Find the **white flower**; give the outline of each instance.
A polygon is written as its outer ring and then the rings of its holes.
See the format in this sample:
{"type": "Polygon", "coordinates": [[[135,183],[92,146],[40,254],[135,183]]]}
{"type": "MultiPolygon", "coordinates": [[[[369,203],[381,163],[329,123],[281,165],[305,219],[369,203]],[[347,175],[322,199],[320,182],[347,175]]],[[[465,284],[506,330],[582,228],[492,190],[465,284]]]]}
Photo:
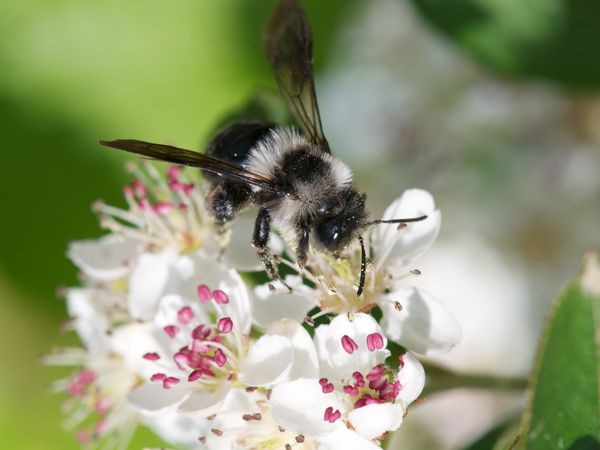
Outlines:
{"type": "Polygon", "coordinates": [[[390,354],[386,348],[387,340],[377,322],[369,315],[357,313],[351,321],[340,315],[333,319],[330,325],[321,325],[316,329],[314,341],[319,355],[321,378],[300,378],[274,386],[270,401],[273,418],[285,429],[315,440],[319,443],[319,448],[338,449],[361,449],[380,448],[375,440],[400,426],[408,405],[418,397],[424,385],[424,371],[418,360],[409,353],[402,355],[398,372],[383,363],[390,354]]]}
{"type": "Polygon", "coordinates": [[[267,393],[257,390],[234,389],[219,413],[210,422],[205,434],[199,437],[200,442],[204,444],[205,448],[212,450],[245,450],[268,449],[283,449],[292,448],[296,450],[314,450],[318,447],[316,441],[309,436],[304,436],[285,429],[274,420],[271,412],[267,393]]]}
{"type": "Polygon", "coordinates": [[[360,271],[360,249],[353,249],[341,259],[315,252],[309,255],[307,271],[301,273],[314,284],[314,289],[303,285],[301,277],[286,277],[286,283],[294,288],[294,293],[286,294],[280,283],[273,283],[270,289],[262,285],[255,289],[257,325],[264,327],[268,322],[285,317],[297,320],[314,307],[319,307],[321,311],[309,319],[328,313],[340,313],[366,312],[377,306],[383,311],[382,325],[387,336],[408,349],[421,354],[445,353],[460,341],[461,335],[459,326],[441,301],[421,289],[404,286],[405,278],[418,274],[419,270],[409,270],[413,263],[431,246],[439,232],[441,217],[430,194],[423,190],[413,189],[407,191],[390,205],[383,216],[384,220],[415,217],[427,215],[427,219],[398,226],[394,224],[380,224],[373,230],[367,250],[372,256],[366,276],[364,291],[360,297],[356,295],[357,282],[360,271]]]}
{"type": "MultiPolygon", "coordinates": [[[[125,447],[140,420],[139,414],[127,404],[126,397],[139,383],[138,373],[149,369],[143,366],[149,362],[142,360],[132,362],[123,351],[123,342],[129,341],[131,346],[137,344],[128,340],[133,328],[144,325],[136,324],[129,324],[116,329],[110,334],[84,334],[90,344],[87,348],[65,348],[43,358],[46,364],[78,366],[77,370],[67,379],[59,380],[54,383],[54,390],[66,392],[68,397],[64,407],[69,414],[65,424],[69,428],[78,428],[77,439],[81,444],[108,442],[112,445],[125,447]]],[[[85,318],[81,316],[78,320],[84,326],[82,322],[86,320],[93,321],[101,316],[91,314],[85,318]]],[[[84,328],[93,329],[94,324],[90,323],[84,328]]]]}
{"type": "Polygon", "coordinates": [[[155,360],[155,373],[146,376],[150,381],[137,389],[129,397],[130,404],[145,414],[155,415],[167,411],[174,411],[206,417],[218,411],[233,388],[240,385],[251,386],[269,386],[296,376],[315,375],[317,368],[316,353],[307,332],[297,323],[290,321],[282,321],[272,326],[271,330],[257,340],[249,339],[251,320],[249,298],[242,279],[235,273],[222,268],[222,281],[227,283],[223,289],[210,290],[204,283],[197,286],[195,300],[176,294],[170,294],[162,298],[151,331],[156,344],[147,348],[136,357],[155,360]]]}

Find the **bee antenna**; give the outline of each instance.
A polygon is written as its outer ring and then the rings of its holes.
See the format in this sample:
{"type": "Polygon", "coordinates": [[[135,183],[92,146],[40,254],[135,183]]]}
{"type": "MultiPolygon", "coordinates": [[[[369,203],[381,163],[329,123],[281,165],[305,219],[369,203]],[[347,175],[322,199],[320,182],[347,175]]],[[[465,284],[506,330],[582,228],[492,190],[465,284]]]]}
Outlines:
{"type": "Polygon", "coordinates": [[[366,254],[363,237],[362,236],[358,236],[359,241],[361,249],[361,257],[360,272],[359,283],[357,293],[357,297],[361,296],[364,289],[365,282],[366,268],[366,254]]]}
{"type": "Polygon", "coordinates": [[[380,219],[376,220],[369,221],[366,225],[388,224],[395,224],[393,223],[400,224],[421,221],[427,219],[427,215],[412,218],[395,219],[385,220],[380,219]]]}

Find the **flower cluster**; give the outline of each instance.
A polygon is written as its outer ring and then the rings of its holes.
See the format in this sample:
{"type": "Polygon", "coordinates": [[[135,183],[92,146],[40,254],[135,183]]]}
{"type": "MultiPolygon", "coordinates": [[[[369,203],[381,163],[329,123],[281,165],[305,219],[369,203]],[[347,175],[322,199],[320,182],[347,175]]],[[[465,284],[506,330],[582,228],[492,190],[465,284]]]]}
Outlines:
{"type": "Polygon", "coordinates": [[[73,242],[67,254],[81,271],[81,287],[65,290],[71,328],[78,333],[82,347],[61,349],[46,357],[49,363],[75,366],[75,372],[68,378],[54,383],[57,390],[66,392],[67,424],[76,429],[78,441],[89,447],[123,448],[138,424],[146,425],[171,444],[187,448],[232,449],[377,449],[387,434],[399,428],[410,404],[420,395],[426,378],[423,367],[416,356],[449,351],[460,339],[460,329],[441,301],[408,283],[419,272],[412,265],[432,244],[439,230],[441,216],[428,192],[409,189],[386,210],[384,219],[428,215],[427,220],[402,226],[382,224],[367,239],[368,264],[364,293],[357,297],[357,279],[360,269],[360,249],[351,248],[339,258],[313,251],[301,270],[282,247],[277,250],[279,266],[288,274],[283,280],[253,286],[250,281],[260,267],[249,243],[237,239],[236,235],[249,236],[242,219],[225,253],[221,249],[222,235],[205,209],[203,182],[178,167],[169,167],[165,178],[150,164],[135,168],[136,180],[125,188],[126,210],[100,203],[94,206],[109,234],[97,240],[73,242]]]}

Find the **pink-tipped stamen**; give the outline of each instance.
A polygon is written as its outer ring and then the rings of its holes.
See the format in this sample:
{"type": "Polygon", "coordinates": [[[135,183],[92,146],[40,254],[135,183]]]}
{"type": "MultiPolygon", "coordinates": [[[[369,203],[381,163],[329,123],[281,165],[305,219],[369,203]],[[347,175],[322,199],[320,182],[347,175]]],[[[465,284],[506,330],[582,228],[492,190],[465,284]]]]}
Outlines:
{"type": "Polygon", "coordinates": [[[209,349],[210,347],[202,341],[198,339],[194,339],[192,342],[192,351],[198,353],[206,353],[209,349]]]}
{"type": "Polygon", "coordinates": [[[163,388],[165,389],[169,389],[171,388],[180,382],[180,381],[178,378],[174,377],[168,377],[163,380],[163,388]]]}
{"type": "Polygon", "coordinates": [[[189,196],[193,190],[195,186],[193,183],[187,183],[182,184],[182,192],[185,196],[189,196]]]}
{"type": "Polygon", "coordinates": [[[334,386],[333,384],[329,382],[327,378],[322,378],[319,380],[319,384],[321,385],[323,394],[324,393],[330,393],[334,391],[334,386]]]}
{"type": "Polygon", "coordinates": [[[180,370],[186,370],[190,363],[191,362],[189,356],[181,351],[180,351],[173,356],[174,361],[180,370]]]}
{"type": "Polygon", "coordinates": [[[343,389],[345,393],[355,397],[358,396],[359,391],[357,387],[356,386],[346,385],[343,388],[343,389]]]}
{"type": "Polygon", "coordinates": [[[384,341],[382,336],[378,333],[372,333],[367,336],[367,344],[368,350],[372,352],[379,349],[382,349],[384,345],[384,341]]]}
{"type": "Polygon", "coordinates": [[[169,337],[174,338],[177,334],[179,332],[179,328],[177,326],[173,325],[168,325],[164,327],[164,331],[166,332],[169,337]]]}
{"type": "Polygon", "coordinates": [[[217,330],[221,333],[225,334],[231,332],[233,327],[233,322],[231,318],[229,317],[223,317],[218,321],[217,326],[217,330]]]}
{"type": "Polygon", "coordinates": [[[214,360],[218,367],[223,367],[227,362],[227,357],[224,352],[220,349],[216,349],[213,356],[213,360],[214,360]]]}
{"type": "Polygon", "coordinates": [[[351,354],[358,349],[358,346],[354,340],[347,335],[344,335],[341,339],[341,343],[344,350],[349,354],[351,354]]]}
{"type": "Polygon", "coordinates": [[[156,361],[160,359],[160,357],[158,353],[154,352],[148,352],[143,355],[143,359],[145,359],[149,361],[156,361]]]}
{"type": "Polygon", "coordinates": [[[366,378],[370,381],[376,380],[382,377],[383,371],[381,365],[377,365],[379,366],[375,366],[367,375],[366,378]]]}
{"type": "Polygon", "coordinates": [[[111,406],[110,401],[106,398],[98,398],[95,403],[94,406],[94,411],[98,413],[99,414],[105,414],[109,411],[111,406]]]}
{"type": "Polygon", "coordinates": [[[212,293],[209,287],[204,284],[202,284],[197,287],[197,292],[199,300],[203,303],[209,303],[212,297],[212,293]]]}
{"type": "Polygon", "coordinates": [[[156,213],[161,214],[167,214],[171,212],[174,208],[173,204],[172,204],[168,202],[157,202],[159,203],[155,204],[153,208],[156,213]]]}
{"type": "Polygon", "coordinates": [[[194,315],[191,308],[188,306],[184,306],[179,310],[177,314],[179,324],[186,325],[193,319],[194,315]]]}
{"type": "Polygon", "coordinates": [[[191,372],[188,377],[188,382],[193,382],[198,380],[208,373],[203,369],[198,369],[191,372]]]}
{"type": "Polygon", "coordinates": [[[216,303],[219,304],[225,304],[229,303],[229,298],[227,294],[223,291],[218,289],[214,291],[213,292],[213,297],[216,303]]]}
{"type": "Polygon", "coordinates": [[[161,382],[167,378],[166,374],[162,373],[156,373],[151,376],[150,381],[154,382],[158,381],[162,381],[161,382]]]}
{"type": "Polygon", "coordinates": [[[352,376],[355,381],[355,385],[360,388],[365,386],[364,376],[359,372],[357,371],[352,374],[352,376]]]}
{"type": "Polygon", "coordinates": [[[328,422],[333,423],[341,417],[341,414],[339,410],[334,411],[333,407],[330,406],[325,409],[324,416],[323,415],[324,420],[328,422]]]}
{"type": "Polygon", "coordinates": [[[179,181],[180,175],[182,170],[182,166],[177,166],[173,165],[168,167],[167,172],[167,176],[168,180],[174,182],[179,181]]]}

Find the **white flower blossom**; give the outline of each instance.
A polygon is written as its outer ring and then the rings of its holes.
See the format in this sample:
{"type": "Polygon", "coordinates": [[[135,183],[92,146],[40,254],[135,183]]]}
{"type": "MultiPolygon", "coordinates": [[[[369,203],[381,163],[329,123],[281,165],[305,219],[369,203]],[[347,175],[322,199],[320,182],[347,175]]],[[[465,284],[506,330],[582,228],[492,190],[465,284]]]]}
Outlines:
{"type": "Polygon", "coordinates": [[[341,259],[315,252],[310,253],[307,270],[301,273],[315,285],[314,289],[302,284],[302,278],[287,276],[286,283],[294,288],[294,292],[288,295],[278,282],[276,291],[261,285],[255,289],[257,325],[264,326],[269,322],[285,317],[297,320],[315,306],[321,310],[307,320],[314,319],[326,313],[343,314],[362,311],[366,312],[377,306],[383,311],[382,325],[388,337],[408,349],[421,354],[445,353],[460,341],[461,334],[459,326],[441,301],[422,289],[405,286],[406,278],[419,274],[419,270],[411,270],[412,265],[433,243],[439,231],[442,216],[435,206],[433,197],[424,190],[413,189],[407,191],[386,209],[383,220],[416,217],[427,214],[427,220],[400,225],[380,224],[372,231],[368,250],[371,256],[366,276],[365,289],[361,296],[356,296],[357,282],[360,270],[360,249],[353,249],[341,259]]]}
{"type": "MultiPolygon", "coordinates": [[[[249,337],[251,322],[249,298],[242,279],[230,275],[230,284],[223,289],[212,290],[205,284],[197,285],[196,300],[191,300],[180,295],[170,294],[161,299],[160,306],[150,330],[146,330],[155,340],[154,345],[137,354],[138,358],[143,357],[156,363],[154,374],[146,374],[149,382],[141,386],[129,395],[129,401],[137,409],[146,414],[155,415],[168,410],[205,417],[218,412],[233,388],[240,386],[270,386],[288,378],[317,373],[317,358],[308,333],[296,322],[284,321],[274,324],[268,332],[256,340],[249,337]]],[[[227,273],[223,268],[223,280],[227,273]]]]}
{"type": "MultiPolygon", "coordinates": [[[[247,285],[238,270],[255,271],[260,265],[249,243],[249,235],[236,231],[224,255],[222,237],[206,210],[198,180],[186,178],[178,167],[167,169],[167,181],[150,164],[136,170],[138,179],[125,189],[128,210],[97,204],[103,225],[113,232],[99,239],[71,243],[67,254],[81,271],[82,287],[66,289],[69,326],[78,333],[84,348],[68,349],[47,358],[48,362],[80,366],[71,378],[57,382],[55,388],[68,392],[72,425],[95,416],[95,426],[80,429],[79,440],[85,444],[108,443],[107,447],[123,445],[140,422],[174,445],[215,450],[250,450],[276,448],[307,450],[380,449],[380,440],[400,426],[410,404],[420,395],[424,384],[424,369],[410,351],[393,361],[387,348],[389,338],[413,352],[427,354],[449,350],[461,336],[456,324],[441,302],[424,291],[404,285],[415,260],[431,246],[439,230],[440,216],[429,193],[410,189],[389,207],[383,219],[429,216],[426,220],[400,227],[388,224],[377,227],[366,240],[369,259],[364,292],[359,298],[355,290],[360,267],[360,249],[351,248],[338,258],[311,251],[305,272],[285,277],[293,292],[277,288],[279,281],[255,287],[252,302],[247,285]],[[377,306],[383,315],[379,323],[369,313],[377,306]],[[315,328],[313,338],[301,324],[304,319],[315,328]]],[[[282,258],[283,263],[294,268],[294,263],[282,258]]]]}
{"type": "Polygon", "coordinates": [[[377,439],[400,426],[408,405],[418,397],[424,385],[424,371],[419,361],[409,353],[400,356],[400,371],[394,370],[384,363],[391,353],[386,348],[387,341],[381,328],[371,316],[358,312],[351,321],[339,314],[329,325],[321,325],[316,330],[314,338],[320,361],[320,378],[299,378],[274,387],[270,401],[273,417],[284,428],[316,440],[320,446],[331,449],[362,448],[378,448],[377,439]]]}

